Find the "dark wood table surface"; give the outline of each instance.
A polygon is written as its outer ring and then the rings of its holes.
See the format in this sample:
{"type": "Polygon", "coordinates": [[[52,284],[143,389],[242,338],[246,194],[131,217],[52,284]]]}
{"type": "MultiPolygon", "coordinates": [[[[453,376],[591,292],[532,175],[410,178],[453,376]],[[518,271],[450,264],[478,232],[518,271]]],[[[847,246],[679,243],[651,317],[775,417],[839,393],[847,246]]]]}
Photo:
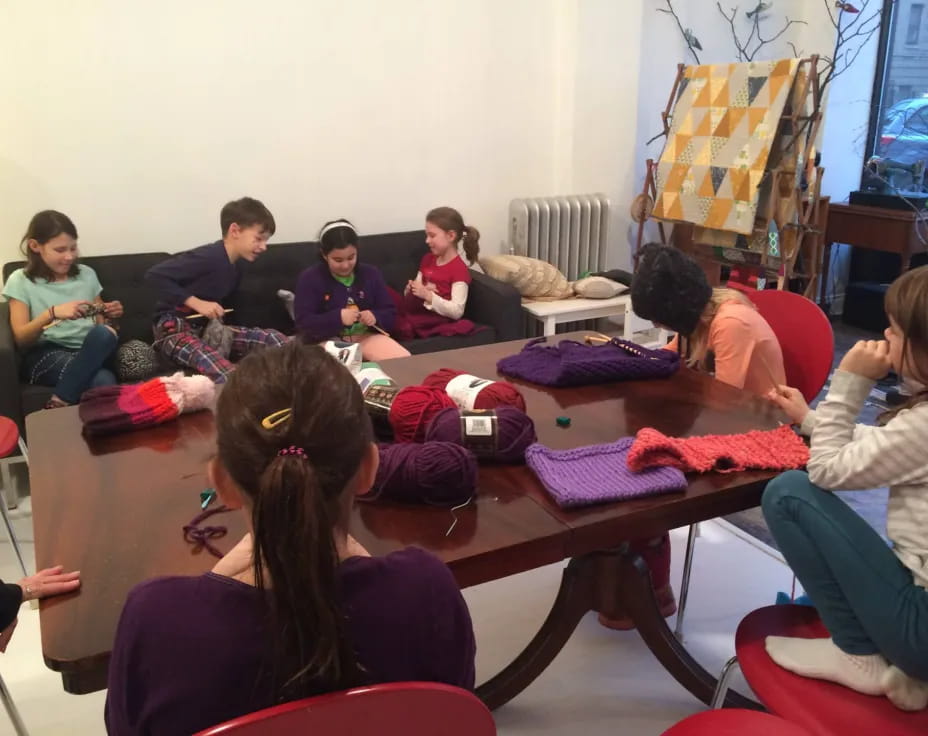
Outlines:
{"type": "MultiPolygon", "coordinates": [[[[361,503],[354,506],[351,533],[376,556],[414,543],[446,560],[463,588],[570,558],[559,593],[545,626],[512,664],[477,690],[492,708],[507,702],[538,676],[566,642],[582,616],[589,610],[629,614],[649,647],[669,672],[697,697],[707,703],[715,681],[688,654],[660,617],[643,561],[629,553],[624,542],[758,505],[769,472],[693,476],[687,492],[572,511],[559,510],[527,467],[483,465],[480,471],[477,502],[454,513],[459,520],[449,535],[453,514],[444,509],[361,503]]],[[[81,570],[83,585],[78,593],[42,601],[40,612],[43,654],[48,667],[61,673],[65,690],[81,694],[105,687],[107,664],[119,615],[128,591],[139,582],[156,575],[204,573],[216,560],[204,551],[196,553],[183,541],[182,527],[199,513],[199,492],[206,487],[205,465],[215,448],[213,415],[206,411],[157,428],[88,441],[82,436],[76,408],[33,413],[27,418],[37,565],[60,564],[81,570]]],[[[519,382],[541,442],[555,449],[612,441],[648,425],[678,436],[766,429],[777,426],[778,415],[763,401],[684,368],[671,379],[620,383],[569,389],[548,389],[519,382]],[[558,415],[572,418],[569,429],[555,426],[558,415]]],[[[438,368],[455,368],[486,377],[496,376],[496,360],[519,350],[521,341],[423,355],[384,362],[382,368],[402,385],[411,385],[438,368]]],[[[227,551],[245,530],[239,515],[227,512],[209,520],[228,527],[229,534],[215,545],[227,551]]],[[[754,705],[732,692],[728,704],[754,705]]]]}

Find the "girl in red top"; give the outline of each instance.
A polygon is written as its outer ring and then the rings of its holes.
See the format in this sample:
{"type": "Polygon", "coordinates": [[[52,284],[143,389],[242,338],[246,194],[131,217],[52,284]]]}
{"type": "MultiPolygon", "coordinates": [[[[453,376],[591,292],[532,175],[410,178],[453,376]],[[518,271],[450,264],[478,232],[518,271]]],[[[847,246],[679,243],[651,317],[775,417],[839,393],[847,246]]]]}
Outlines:
{"type": "Polygon", "coordinates": [[[439,207],[430,211],[426,218],[426,241],[430,252],[423,256],[416,279],[408,282],[406,290],[406,309],[410,316],[416,313],[428,313],[442,317],[449,322],[461,319],[465,309],[471,277],[468,267],[458,253],[458,245],[460,244],[469,263],[475,264],[479,251],[479,232],[474,226],[465,226],[462,216],[457,210],[449,207],[439,207]]]}

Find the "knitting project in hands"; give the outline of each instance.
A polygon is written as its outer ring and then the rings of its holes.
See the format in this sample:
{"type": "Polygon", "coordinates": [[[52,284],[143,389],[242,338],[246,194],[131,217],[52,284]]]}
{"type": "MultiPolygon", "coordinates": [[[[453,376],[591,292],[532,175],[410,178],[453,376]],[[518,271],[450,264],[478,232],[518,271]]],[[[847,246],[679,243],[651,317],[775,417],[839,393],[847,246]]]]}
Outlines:
{"type": "Polygon", "coordinates": [[[624,380],[633,380],[669,377],[677,371],[680,361],[679,355],[673,351],[648,349],[631,342],[615,338],[607,343],[599,345],[589,345],[570,340],[563,340],[555,345],[544,345],[546,338],[542,337],[528,342],[519,353],[501,359],[497,365],[498,372],[537,384],[559,387],[585,385],[624,380]]]}
{"type": "Polygon", "coordinates": [[[617,501],[686,490],[687,482],[682,472],[676,468],[660,467],[637,473],[630,472],[627,462],[627,455],[634,438],[626,437],[614,442],[560,451],[535,443],[525,451],[526,464],[533,470],[546,489],[561,508],[570,508],[605,502],[617,501]]]}
{"type": "Polygon", "coordinates": [[[782,471],[803,468],[809,461],[809,450],[805,443],[790,426],[784,425],[774,430],[750,432],[730,435],[713,435],[685,438],[670,437],[652,428],[646,428],[639,431],[628,454],[628,469],[637,472],[661,466],[677,468],[686,472],[732,472],[750,469],[782,471]]]}

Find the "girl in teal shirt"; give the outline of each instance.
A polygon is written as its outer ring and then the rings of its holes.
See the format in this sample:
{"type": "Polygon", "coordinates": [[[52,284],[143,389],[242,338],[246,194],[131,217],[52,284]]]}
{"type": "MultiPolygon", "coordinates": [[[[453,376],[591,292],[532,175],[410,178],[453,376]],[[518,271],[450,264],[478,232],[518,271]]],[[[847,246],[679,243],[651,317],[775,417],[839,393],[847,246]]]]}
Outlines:
{"type": "Polygon", "coordinates": [[[123,315],[121,302],[103,302],[101,298],[102,287],[93,269],[78,263],[77,232],[73,223],[64,213],[46,209],[33,217],[21,244],[28,264],[11,274],[3,287],[3,295],[9,302],[11,327],[17,347],[24,353],[20,373],[30,383],[52,387],[55,391],[45,407],[51,408],[78,403],[84,391],[93,386],[114,384],[116,380],[112,371],[104,367],[117,348],[117,333],[109,321],[123,315]]]}

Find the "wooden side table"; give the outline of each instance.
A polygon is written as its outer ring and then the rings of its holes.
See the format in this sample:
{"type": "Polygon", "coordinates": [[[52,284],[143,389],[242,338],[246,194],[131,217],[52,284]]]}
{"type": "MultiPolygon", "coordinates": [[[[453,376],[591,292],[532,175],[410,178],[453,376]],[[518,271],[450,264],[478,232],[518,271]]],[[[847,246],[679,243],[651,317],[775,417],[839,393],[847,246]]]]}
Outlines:
{"type": "Polygon", "coordinates": [[[826,299],[832,243],[837,243],[886,252],[899,254],[901,258],[900,274],[909,270],[912,254],[928,251],[928,247],[919,236],[916,228],[921,227],[922,236],[928,241],[928,217],[922,217],[921,225],[917,223],[919,216],[911,209],[899,210],[859,205],[830,203],[825,236],[825,246],[822,269],[822,281],[821,302],[826,299]]]}

